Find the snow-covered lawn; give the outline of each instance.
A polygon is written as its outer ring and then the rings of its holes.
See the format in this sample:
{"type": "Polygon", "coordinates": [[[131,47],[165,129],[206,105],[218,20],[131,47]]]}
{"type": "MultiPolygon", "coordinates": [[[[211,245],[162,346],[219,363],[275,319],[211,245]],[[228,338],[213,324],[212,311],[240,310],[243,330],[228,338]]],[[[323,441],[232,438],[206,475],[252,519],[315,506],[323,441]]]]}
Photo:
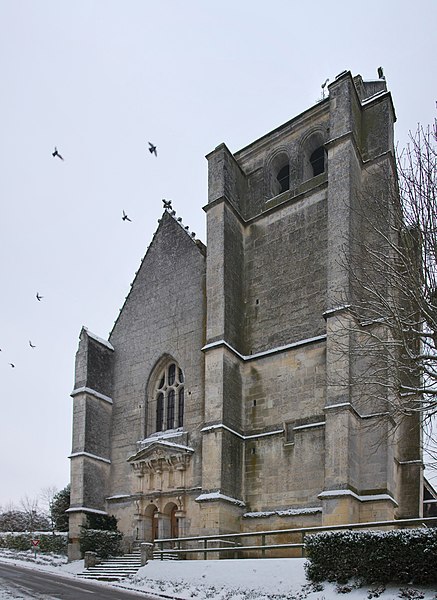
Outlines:
{"type": "MultiPolygon", "coordinates": [[[[238,560],[203,561],[151,561],[135,575],[114,585],[162,596],[184,600],[322,600],[345,598],[351,600],[360,600],[368,598],[379,598],[383,600],[392,600],[401,598],[437,600],[437,589],[414,586],[391,586],[386,589],[369,586],[355,589],[353,585],[342,586],[326,583],[320,586],[314,586],[306,580],[304,568],[305,559],[244,559],[238,560]]],[[[31,553],[0,550],[0,562],[12,562],[26,565],[35,569],[49,570],[70,577],[74,577],[83,570],[83,561],[67,563],[64,557],[38,555],[36,561],[31,553]]]]}

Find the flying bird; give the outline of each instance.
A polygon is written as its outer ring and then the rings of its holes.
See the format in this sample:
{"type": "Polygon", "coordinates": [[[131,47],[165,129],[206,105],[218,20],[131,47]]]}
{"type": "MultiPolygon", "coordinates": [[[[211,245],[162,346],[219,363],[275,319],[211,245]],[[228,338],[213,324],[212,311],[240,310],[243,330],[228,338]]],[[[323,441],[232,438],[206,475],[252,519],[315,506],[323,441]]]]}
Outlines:
{"type": "Polygon", "coordinates": [[[53,157],[59,157],[63,162],[64,160],[64,159],[60,153],[58,151],[56,146],[55,145],[54,152],[52,154],[53,157]]]}
{"type": "Polygon", "coordinates": [[[9,363],[12,368],[15,368],[15,365],[13,363],[9,363]]]}
{"type": "Polygon", "coordinates": [[[125,221],[130,221],[131,223],[131,220],[127,215],[123,209],[123,215],[122,220],[125,221]]]}
{"type": "Polygon", "coordinates": [[[157,147],[153,144],[151,142],[147,142],[149,143],[149,152],[154,155],[157,156],[157,147]]]}
{"type": "Polygon", "coordinates": [[[40,300],[44,297],[43,296],[39,295],[38,291],[36,294],[36,298],[38,301],[42,301],[40,300]]]}
{"type": "Polygon", "coordinates": [[[29,344],[31,348],[36,348],[36,346],[32,344],[32,343],[29,339],[29,344]]]}

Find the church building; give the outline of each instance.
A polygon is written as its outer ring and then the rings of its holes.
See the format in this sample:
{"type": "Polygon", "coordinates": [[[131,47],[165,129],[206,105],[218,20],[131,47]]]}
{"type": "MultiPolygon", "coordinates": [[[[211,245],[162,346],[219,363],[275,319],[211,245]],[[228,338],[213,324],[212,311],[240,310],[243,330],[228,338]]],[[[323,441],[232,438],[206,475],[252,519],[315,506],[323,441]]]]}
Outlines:
{"type": "MultiPolygon", "coordinates": [[[[70,559],[80,558],[78,535],[89,513],[114,515],[127,543],[166,538],[418,517],[421,513],[423,467],[420,446],[420,427],[416,417],[409,417],[408,425],[394,423],[385,406],[354,388],[358,337],[351,333],[347,302],[352,274],[348,261],[364,231],[356,205],[376,166],[394,170],[394,107],[384,77],[367,82],[345,70],[329,86],[329,94],[307,110],[233,154],[223,143],[208,154],[207,246],[179,222],[170,202],[166,202],[157,229],[107,341],[82,328],[77,354],[73,397],[73,437],[71,458],[70,559]],[[339,336],[352,351],[339,354],[334,339],[339,336]]],[[[380,202],[390,201],[382,184],[380,202]]]]}

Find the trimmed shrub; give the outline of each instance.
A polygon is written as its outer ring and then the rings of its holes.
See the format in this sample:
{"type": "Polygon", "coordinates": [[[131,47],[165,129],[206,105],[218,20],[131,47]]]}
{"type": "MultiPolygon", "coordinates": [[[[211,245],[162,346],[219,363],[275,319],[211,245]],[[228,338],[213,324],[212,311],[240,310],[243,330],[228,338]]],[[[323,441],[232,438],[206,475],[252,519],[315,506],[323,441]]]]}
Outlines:
{"type": "Polygon", "coordinates": [[[66,555],[67,554],[68,540],[68,535],[55,535],[45,534],[38,536],[40,543],[39,547],[42,553],[50,553],[66,555]]]}
{"type": "Polygon", "coordinates": [[[437,557],[437,528],[427,529],[396,530],[384,532],[361,531],[357,532],[348,531],[324,533],[305,537],[306,554],[309,561],[305,566],[307,577],[313,581],[328,581],[342,583],[355,579],[367,584],[395,582],[421,584],[429,584],[437,582],[436,555],[437,557]]]}
{"type": "Polygon", "coordinates": [[[38,548],[40,552],[45,553],[66,554],[68,541],[67,536],[68,535],[43,533],[9,533],[0,535],[0,547],[14,550],[23,551],[34,549],[31,542],[32,539],[39,539],[40,541],[38,548]]]}
{"type": "Polygon", "coordinates": [[[82,528],[79,538],[81,552],[84,553],[88,551],[96,552],[98,556],[105,559],[111,556],[117,556],[122,554],[121,543],[123,535],[120,531],[116,531],[98,530],[94,529],[82,528]]]}
{"type": "Polygon", "coordinates": [[[87,514],[87,528],[97,530],[113,531],[117,531],[117,518],[113,515],[103,515],[92,513],[87,514]]]}
{"type": "Polygon", "coordinates": [[[0,537],[0,543],[1,547],[15,550],[24,551],[31,549],[31,538],[30,534],[23,533],[18,535],[7,534],[0,537]]]}

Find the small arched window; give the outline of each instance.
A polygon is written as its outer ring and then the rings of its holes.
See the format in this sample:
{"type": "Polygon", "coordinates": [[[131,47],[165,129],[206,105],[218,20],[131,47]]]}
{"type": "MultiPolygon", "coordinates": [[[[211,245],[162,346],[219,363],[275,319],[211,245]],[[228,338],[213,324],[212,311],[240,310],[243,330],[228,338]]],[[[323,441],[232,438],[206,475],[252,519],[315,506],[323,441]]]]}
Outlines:
{"type": "Polygon", "coordinates": [[[327,172],[328,168],[327,152],[325,146],[327,135],[327,130],[317,128],[310,131],[300,140],[301,164],[301,182],[305,182],[317,176],[327,172]]]}
{"type": "Polygon", "coordinates": [[[282,193],[290,189],[290,169],[288,164],[287,164],[280,169],[276,177],[277,180],[279,184],[279,193],[282,193]]]}
{"type": "Polygon", "coordinates": [[[325,168],[325,151],[323,146],[320,146],[313,151],[309,159],[313,172],[313,176],[319,175],[324,172],[325,168]]]}
{"type": "Polygon", "coordinates": [[[152,403],[155,408],[155,432],[183,427],[184,409],[184,376],[182,371],[173,361],[164,367],[159,373],[156,379],[157,382],[152,403]]]}
{"type": "Polygon", "coordinates": [[[290,189],[291,185],[290,179],[291,179],[290,159],[287,151],[284,148],[276,150],[275,154],[268,159],[265,164],[265,171],[267,188],[266,189],[266,198],[271,198],[281,194],[290,189]]]}

